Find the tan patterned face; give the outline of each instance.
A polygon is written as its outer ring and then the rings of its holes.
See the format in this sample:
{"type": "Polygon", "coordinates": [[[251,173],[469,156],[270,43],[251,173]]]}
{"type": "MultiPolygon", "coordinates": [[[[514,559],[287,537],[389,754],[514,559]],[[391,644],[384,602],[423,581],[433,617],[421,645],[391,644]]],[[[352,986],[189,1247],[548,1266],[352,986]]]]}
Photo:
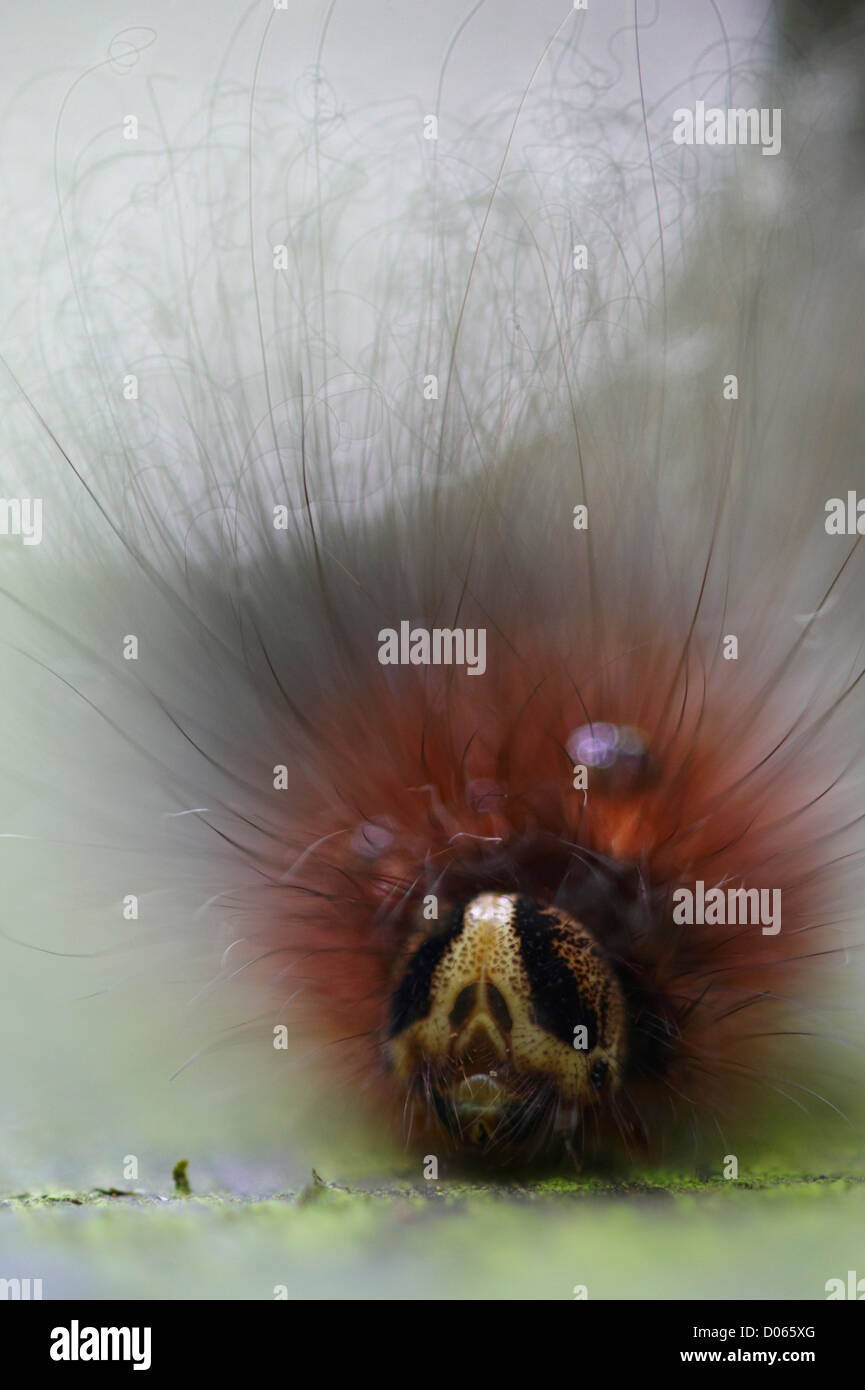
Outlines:
{"type": "Polygon", "coordinates": [[[573,1132],[581,1113],[620,1086],[626,1046],[625,1006],[619,983],[589,932],[565,913],[521,896],[486,892],[453,909],[432,931],[415,933],[399,968],[391,1005],[390,1057],[413,1103],[426,1102],[447,1132],[462,1146],[479,1149],[539,1143],[556,1132],[573,1132]]]}

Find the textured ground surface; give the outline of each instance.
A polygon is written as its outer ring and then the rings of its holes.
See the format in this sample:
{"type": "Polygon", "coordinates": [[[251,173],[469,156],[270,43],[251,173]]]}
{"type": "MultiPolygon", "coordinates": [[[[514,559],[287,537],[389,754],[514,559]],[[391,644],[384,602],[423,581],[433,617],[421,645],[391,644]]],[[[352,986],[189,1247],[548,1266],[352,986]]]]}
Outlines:
{"type": "Polygon", "coordinates": [[[691,1297],[825,1299],[825,1280],[865,1268],[865,1179],[828,1173],[805,1178],[769,1172],[759,1180],[648,1178],[627,1185],[574,1180],[494,1187],[453,1182],[365,1189],[342,1187],[316,1175],[299,1191],[260,1201],[210,1193],[190,1196],[174,1196],[170,1176],[163,1194],[15,1194],[0,1202],[0,1253],[5,1277],[42,1277],[44,1296],[271,1299],[279,1285],[293,1298],[574,1298],[574,1286],[585,1284],[589,1298],[668,1298],[691,1297]]]}

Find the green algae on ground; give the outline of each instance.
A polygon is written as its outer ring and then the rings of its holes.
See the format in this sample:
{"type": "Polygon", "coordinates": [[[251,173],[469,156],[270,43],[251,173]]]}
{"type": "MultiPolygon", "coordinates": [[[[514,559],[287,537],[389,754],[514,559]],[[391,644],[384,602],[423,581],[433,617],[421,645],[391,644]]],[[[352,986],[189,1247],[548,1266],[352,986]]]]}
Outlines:
{"type": "Polygon", "coordinates": [[[188,1164],[189,1160],[184,1159],[179,1161],[173,1166],[172,1175],[176,1194],[180,1196],[186,1196],[191,1195],[191,1189],[187,1173],[188,1164]]]}
{"type": "Polygon", "coordinates": [[[247,1197],[224,1190],[180,1195],[173,1184],[161,1192],[105,1188],[21,1193],[0,1200],[0,1244],[5,1272],[42,1277],[45,1297],[279,1299],[568,1299],[584,1284],[590,1299],[769,1298],[824,1299],[826,1281],[865,1267],[865,1174],[796,1174],[768,1166],[739,1180],[655,1170],[636,1177],[552,1177],[534,1182],[472,1182],[468,1181],[343,1183],[315,1169],[306,1185],[267,1197],[247,1197]]]}

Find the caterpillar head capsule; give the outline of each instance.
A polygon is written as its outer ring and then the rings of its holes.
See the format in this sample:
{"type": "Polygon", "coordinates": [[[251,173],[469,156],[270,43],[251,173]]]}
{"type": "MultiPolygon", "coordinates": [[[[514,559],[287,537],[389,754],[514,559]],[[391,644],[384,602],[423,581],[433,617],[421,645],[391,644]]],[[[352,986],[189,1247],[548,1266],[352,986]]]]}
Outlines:
{"type": "Polygon", "coordinates": [[[454,908],[434,932],[415,937],[398,971],[390,1011],[390,1054],[394,1067],[406,1088],[409,1105],[424,1105],[459,1148],[488,1152],[538,1147],[564,1132],[573,1133],[582,1113],[596,1105],[602,1092],[613,1094],[619,1086],[627,1044],[624,1001],[617,978],[589,932],[568,915],[523,896],[486,892],[454,908]]]}

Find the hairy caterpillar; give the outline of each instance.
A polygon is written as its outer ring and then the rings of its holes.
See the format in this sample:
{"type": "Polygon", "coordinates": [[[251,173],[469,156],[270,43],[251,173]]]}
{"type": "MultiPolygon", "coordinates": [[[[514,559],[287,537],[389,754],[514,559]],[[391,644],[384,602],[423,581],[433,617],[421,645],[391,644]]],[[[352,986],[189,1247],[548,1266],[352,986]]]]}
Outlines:
{"type": "MultiPolygon", "coordinates": [[[[550,7],[512,17],[499,60],[510,86],[474,92],[470,73],[492,32],[482,14],[440,13],[419,99],[350,74],[353,22],[341,12],[255,7],[197,116],[154,83],[149,32],[121,34],[60,102],[50,160],[57,202],[24,204],[17,229],[43,249],[26,271],[39,285],[8,313],[5,595],[12,738],[8,846],[77,844],[75,916],[122,916],[132,954],[181,939],[189,950],[256,1001],[258,1048],[298,1059],[270,1082],[275,1109],[312,1073],[323,1092],[353,1096],[394,1145],[512,1163],[570,1153],[578,1162],[713,1152],[781,1117],[845,1107],[845,1048],[857,1035],[839,989],[854,960],[861,826],[861,574],[855,492],[861,473],[861,240],[855,122],[825,94],[844,90],[832,45],[810,67],[768,57],[758,28],[732,38],[713,5],[684,39],[675,5],[650,16],[550,7]],[[675,114],[697,106],[782,112],[781,148],[678,143],[675,114]],[[45,745],[64,783],[46,811],[45,745]]],[[[29,925],[8,936],[46,945],[31,876],[24,873],[29,925]]],[[[93,937],[70,940],[59,920],[50,949],[87,955],[93,937]]],[[[158,984],[149,1020],[171,1011],[158,984]]],[[[157,981],[174,970],[154,951],[157,981]]]]}

